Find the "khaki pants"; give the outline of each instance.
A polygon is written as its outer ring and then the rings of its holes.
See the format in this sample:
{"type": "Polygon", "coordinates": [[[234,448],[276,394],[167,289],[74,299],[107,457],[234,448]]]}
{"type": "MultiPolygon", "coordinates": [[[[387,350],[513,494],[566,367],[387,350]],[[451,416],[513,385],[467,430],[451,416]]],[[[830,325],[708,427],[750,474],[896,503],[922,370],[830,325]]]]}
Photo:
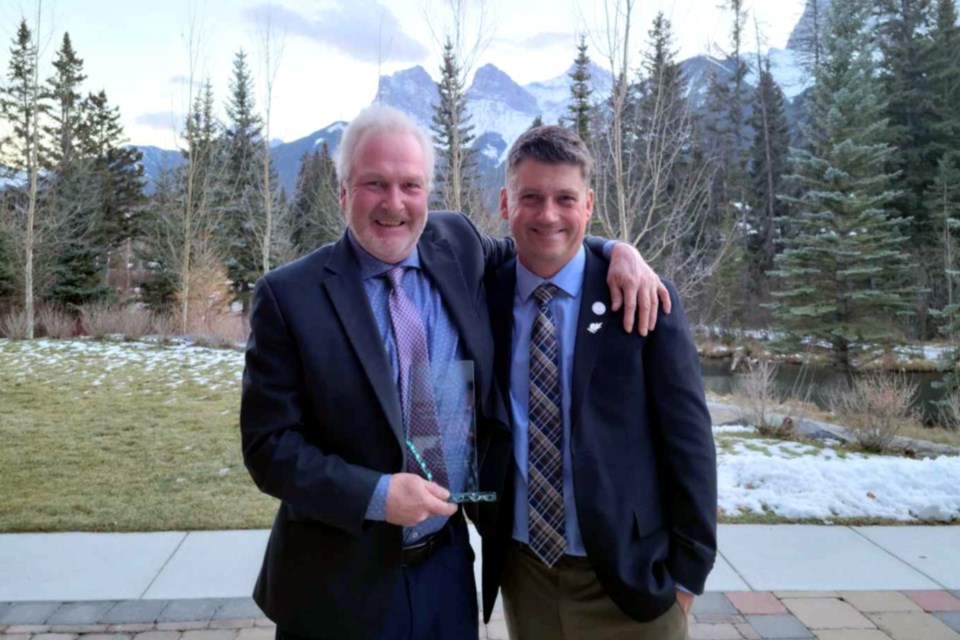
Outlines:
{"type": "Polygon", "coordinates": [[[502,587],[506,623],[511,640],[686,640],[688,636],[687,618],[678,602],[664,614],[650,622],[642,623],[627,616],[605,593],[588,559],[565,556],[549,569],[524,545],[511,541],[507,555],[502,587]]]}

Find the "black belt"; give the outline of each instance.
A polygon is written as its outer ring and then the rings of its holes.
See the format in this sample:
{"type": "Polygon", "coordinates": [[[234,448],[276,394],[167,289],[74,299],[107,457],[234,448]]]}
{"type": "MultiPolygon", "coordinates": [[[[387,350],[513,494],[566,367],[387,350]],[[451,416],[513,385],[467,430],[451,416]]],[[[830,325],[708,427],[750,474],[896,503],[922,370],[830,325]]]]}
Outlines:
{"type": "Polygon", "coordinates": [[[449,519],[441,529],[424,540],[414,545],[407,546],[403,547],[401,555],[401,565],[405,567],[416,566],[422,564],[434,554],[438,549],[451,543],[453,539],[452,529],[456,515],[449,519]]]}

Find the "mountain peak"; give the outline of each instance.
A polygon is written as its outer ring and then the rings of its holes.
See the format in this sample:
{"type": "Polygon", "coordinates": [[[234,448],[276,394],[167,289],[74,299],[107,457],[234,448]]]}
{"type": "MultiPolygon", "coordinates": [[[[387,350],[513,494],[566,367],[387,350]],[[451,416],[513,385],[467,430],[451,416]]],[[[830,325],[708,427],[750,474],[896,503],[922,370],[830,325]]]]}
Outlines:
{"type": "Polygon", "coordinates": [[[493,64],[486,64],[478,69],[467,93],[468,100],[492,100],[533,117],[539,113],[539,109],[536,98],[493,64]]]}
{"type": "Polygon", "coordinates": [[[374,101],[394,107],[411,115],[423,125],[428,126],[432,120],[433,110],[432,106],[438,102],[438,91],[434,81],[422,66],[419,65],[380,77],[377,94],[374,101]]]}

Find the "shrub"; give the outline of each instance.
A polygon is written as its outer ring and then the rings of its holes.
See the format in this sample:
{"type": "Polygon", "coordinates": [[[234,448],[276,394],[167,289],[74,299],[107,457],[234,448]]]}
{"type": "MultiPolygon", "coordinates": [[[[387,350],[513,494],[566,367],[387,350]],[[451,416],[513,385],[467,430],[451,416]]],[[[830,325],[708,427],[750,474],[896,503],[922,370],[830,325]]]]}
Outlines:
{"type": "Polygon", "coordinates": [[[121,336],[127,340],[139,340],[149,332],[151,324],[150,314],[145,310],[135,305],[122,307],[101,303],[93,303],[80,306],[82,325],[85,333],[95,339],[101,340],[109,336],[121,336]]]}
{"type": "Polygon", "coordinates": [[[908,381],[902,374],[872,373],[854,379],[849,388],[835,391],[828,396],[830,405],[864,450],[879,453],[890,451],[897,435],[904,425],[919,422],[918,415],[912,407],[918,388],[918,383],[908,381]]]}
{"type": "Polygon", "coordinates": [[[960,390],[956,390],[943,398],[938,404],[938,411],[941,425],[950,430],[956,432],[960,431],[960,390]]]}
{"type": "Polygon", "coordinates": [[[63,309],[64,308],[54,305],[48,305],[41,308],[38,313],[38,323],[41,328],[43,333],[47,338],[56,339],[66,339],[70,338],[74,335],[76,327],[76,317],[63,309]]]}
{"type": "Polygon", "coordinates": [[[780,400],[775,377],[780,365],[762,357],[760,360],[749,362],[745,372],[738,377],[737,386],[744,412],[744,416],[750,424],[754,425],[762,435],[783,438],[789,437],[793,431],[793,420],[775,421],[770,414],[772,407],[780,400]]]}
{"type": "Polygon", "coordinates": [[[26,310],[15,310],[9,312],[0,318],[0,335],[12,340],[25,340],[28,336],[28,326],[26,310]]]}

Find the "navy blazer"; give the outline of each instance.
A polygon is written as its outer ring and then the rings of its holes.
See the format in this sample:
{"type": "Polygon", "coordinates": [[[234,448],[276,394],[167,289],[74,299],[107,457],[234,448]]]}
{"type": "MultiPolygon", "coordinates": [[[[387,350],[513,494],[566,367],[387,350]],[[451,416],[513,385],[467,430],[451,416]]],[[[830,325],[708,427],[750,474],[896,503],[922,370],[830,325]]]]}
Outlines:
{"type": "MultiPolygon", "coordinates": [[[[571,392],[571,447],[578,520],[587,554],[605,591],[624,612],[638,621],[649,621],[666,612],[675,601],[676,583],[701,593],[716,556],[716,457],[710,418],[704,398],[699,361],[676,290],[668,283],[672,304],[672,314],[659,313],[655,330],[644,337],[622,330],[622,312],[598,317],[590,308],[598,300],[610,308],[606,263],[588,250],[577,332],[571,392]],[[592,334],[586,327],[601,320],[601,328],[592,334]]],[[[502,577],[506,549],[512,537],[514,466],[512,440],[496,434],[483,464],[482,475],[502,496],[496,521],[483,529],[483,599],[485,620],[489,620],[502,577]]],[[[516,265],[513,259],[487,277],[487,285],[496,350],[495,370],[503,398],[509,398],[514,294],[516,283],[516,265]]]]}
{"type": "MultiPolygon", "coordinates": [[[[347,237],[279,269],[259,279],[254,292],[244,374],[240,420],[244,461],[259,489],[281,500],[253,596],[264,612],[286,630],[309,637],[348,640],[377,637],[400,570],[402,528],[363,519],[380,474],[405,470],[400,402],[380,335],[361,280],[359,267],[347,237]]],[[[512,242],[483,239],[466,217],[459,214],[431,213],[418,245],[422,267],[435,284],[460,335],[465,357],[474,360],[480,448],[494,430],[509,434],[505,409],[493,378],[493,342],[482,284],[487,265],[501,264],[512,251],[512,242]]]]}

